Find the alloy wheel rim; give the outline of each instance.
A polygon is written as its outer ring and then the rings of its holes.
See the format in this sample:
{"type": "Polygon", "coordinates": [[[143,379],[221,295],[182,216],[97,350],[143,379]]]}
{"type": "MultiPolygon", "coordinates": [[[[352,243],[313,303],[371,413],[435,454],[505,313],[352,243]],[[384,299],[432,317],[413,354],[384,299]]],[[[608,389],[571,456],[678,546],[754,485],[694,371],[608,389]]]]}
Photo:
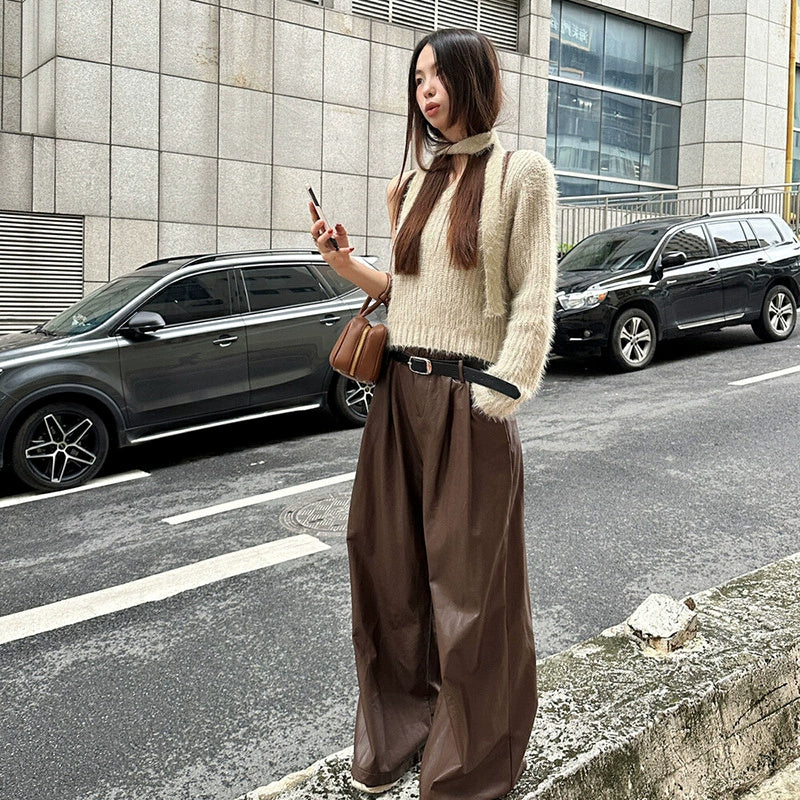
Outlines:
{"type": "Polygon", "coordinates": [[[793,311],[791,302],[788,296],[785,292],[778,292],[772,299],[769,304],[768,315],[769,321],[772,328],[777,334],[783,334],[787,332],[791,324],[793,316],[793,311]]]}
{"type": "Polygon", "coordinates": [[[58,485],[66,481],[76,480],[95,464],[97,457],[97,441],[92,420],[80,414],[46,414],[36,425],[28,441],[28,445],[25,449],[25,458],[31,470],[42,479],[54,485],[58,485]]]}
{"type": "Polygon", "coordinates": [[[348,382],[345,393],[345,402],[350,409],[360,416],[366,417],[373,394],[373,384],[352,380],[348,382]]]}
{"type": "Polygon", "coordinates": [[[651,349],[652,339],[650,329],[641,317],[631,317],[622,327],[619,338],[621,351],[626,360],[633,365],[641,364],[647,357],[651,349]]]}

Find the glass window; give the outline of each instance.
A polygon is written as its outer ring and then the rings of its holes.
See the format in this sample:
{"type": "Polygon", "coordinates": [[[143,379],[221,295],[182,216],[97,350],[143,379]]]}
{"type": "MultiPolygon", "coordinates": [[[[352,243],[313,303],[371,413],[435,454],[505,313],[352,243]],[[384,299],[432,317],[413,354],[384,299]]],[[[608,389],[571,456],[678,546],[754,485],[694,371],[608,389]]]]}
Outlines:
{"type": "Polygon", "coordinates": [[[618,182],[600,181],[598,189],[600,194],[613,194],[636,193],[640,191],[640,187],[636,184],[631,184],[618,182]]]}
{"type": "Polygon", "coordinates": [[[606,22],[604,74],[603,79],[604,85],[641,93],[643,82],[643,71],[645,28],[643,24],[612,15],[607,15],[606,22]]]}
{"type": "Polygon", "coordinates": [[[786,222],[786,221],[779,217],[775,217],[774,222],[782,236],[782,242],[793,242],[797,241],[796,237],[791,227],[786,222]]]}
{"type": "Polygon", "coordinates": [[[680,34],[647,25],[645,42],[644,75],[644,93],[673,100],[680,101],[681,86],[683,38],[680,34]]]}
{"type": "Polygon", "coordinates": [[[558,75],[559,65],[560,33],[561,13],[561,5],[559,0],[553,0],[551,6],[550,32],[549,69],[549,75],[558,75]]]}
{"type": "Polygon", "coordinates": [[[792,182],[796,182],[800,181],[800,131],[793,131],[793,145],[792,168],[792,182]]]}
{"type": "Polygon", "coordinates": [[[636,98],[605,92],[602,99],[602,108],[600,174],[604,177],[621,177],[635,180],[639,178],[639,167],[641,132],[641,119],[642,101],[636,98]]]}
{"type": "Polygon", "coordinates": [[[315,263],[316,267],[333,290],[337,295],[341,295],[351,291],[357,288],[352,282],[338,274],[328,263],[323,261],[315,263]]]}
{"type": "Polygon", "coordinates": [[[680,108],[644,100],[642,109],[641,170],[641,178],[646,181],[670,184],[677,184],[678,151],[680,119],[680,108]]]}
{"type": "Polygon", "coordinates": [[[559,75],[593,83],[600,83],[602,78],[603,43],[604,35],[604,16],[602,12],[569,3],[562,3],[560,34],[561,39],[559,75]]]}
{"type": "Polygon", "coordinates": [[[669,239],[663,251],[664,255],[671,252],[685,252],[687,259],[687,263],[710,258],[712,255],[702,226],[698,225],[686,228],[678,232],[669,239]]]}
{"type": "Polygon", "coordinates": [[[547,136],[546,145],[546,155],[549,160],[554,163],[556,159],[555,155],[557,146],[557,132],[559,83],[550,80],[548,88],[547,136]]]}
{"type": "Polygon", "coordinates": [[[243,270],[245,285],[251,311],[259,311],[304,304],[326,299],[325,293],[317,280],[305,266],[280,265],[273,267],[256,267],[243,270]]]}
{"type": "Polygon", "coordinates": [[[757,247],[762,248],[782,243],[782,238],[779,232],[773,223],[769,218],[754,218],[748,220],[750,227],[754,233],[757,240],[757,247]]]}
{"type": "Polygon", "coordinates": [[[730,222],[717,222],[708,224],[708,229],[710,234],[716,245],[717,251],[720,256],[748,250],[748,245],[747,238],[741,224],[737,221],[730,222]]]}
{"type": "Polygon", "coordinates": [[[597,174],[599,169],[600,119],[601,114],[600,91],[563,83],[558,86],[558,123],[556,157],[556,166],[569,171],[587,172],[597,174]]]}
{"type": "Polygon", "coordinates": [[[598,180],[593,180],[557,175],[558,192],[559,196],[566,197],[571,197],[587,195],[595,195],[598,191],[598,180]]]}
{"type": "Polygon", "coordinates": [[[158,313],[162,316],[168,326],[223,317],[231,314],[231,302],[228,271],[221,270],[189,277],[179,280],[163,289],[138,310],[158,313]]]}

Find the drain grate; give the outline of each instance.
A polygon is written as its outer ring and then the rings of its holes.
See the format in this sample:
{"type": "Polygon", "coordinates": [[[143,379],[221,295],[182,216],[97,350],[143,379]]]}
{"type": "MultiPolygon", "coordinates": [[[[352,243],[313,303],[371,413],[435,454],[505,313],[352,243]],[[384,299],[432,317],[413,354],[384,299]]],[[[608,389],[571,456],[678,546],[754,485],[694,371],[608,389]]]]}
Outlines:
{"type": "Polygon", "coordinates": [[[282,511],[279,518],[280,524],[292,531],[298,533],[305,533],[309,531],[332,533],[345,533],[346,529],[349,506],[349,494],[343,495],[332,495],[312,502],[297,508],[287,508],[282,511]]]}

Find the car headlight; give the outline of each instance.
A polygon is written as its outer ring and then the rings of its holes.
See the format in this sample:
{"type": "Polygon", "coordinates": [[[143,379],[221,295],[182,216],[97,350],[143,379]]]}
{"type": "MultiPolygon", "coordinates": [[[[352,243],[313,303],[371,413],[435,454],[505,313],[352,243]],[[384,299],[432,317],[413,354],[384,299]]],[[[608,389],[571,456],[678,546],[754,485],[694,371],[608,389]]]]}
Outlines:
{"type": "Polygon", "coordinates": [[[582,292],[568,293],[560,293],[557,298],[563,310],[568,310],[589,309],[598,305],[606,299],[607,295],[607,291],[595,288],[590,288],[582,292]]]}

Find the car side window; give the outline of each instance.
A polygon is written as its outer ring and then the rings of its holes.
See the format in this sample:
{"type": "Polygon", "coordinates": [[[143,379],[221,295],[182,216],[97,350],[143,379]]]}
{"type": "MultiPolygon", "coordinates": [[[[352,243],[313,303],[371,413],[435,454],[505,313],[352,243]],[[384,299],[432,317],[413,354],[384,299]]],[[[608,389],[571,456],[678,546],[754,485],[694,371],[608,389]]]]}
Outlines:
{"type": "Polygon", "coordinates": [[[342,277],[326,262],[323,261],[315,264],[316,267],[333,290],[338,295],[342,295],[355,289],[356,287],[352,282],[342,277]]]}
{"type": "Polygon", "coordinates": [[[668,242],[663,252],[666,253],[680,251],[686,253],[687,263],[707,259],[711,257],[710,249],[704,232],[702,226],[698,225],[688,227],[674,234],[668,242]]]}
{"type": "Polygon", "coordinates": [[[749,249],[747,237],[743,228],[739,221],[730,221],[726,222],[716,222],[708,223],[708,230],[717,247],[718,254],[722,256],[745,251],[749,249]]]}
{"type": "Polygon", "coordinates": [[[783,241],[780,233],[773,222],[768,218],[755,218],[747,220],[755,236],[758,248],[763,248],[779,244],[783,241]]]}
{"type": "Polygon", "coordinates": [[[158,313],[162,316],[168,326],[223,317],[231,314],[231,300],[229,274],[225,269],[192,276],[176,281],[163,289],[138,310],[158,313]]]}
{"type": "Polygon", "coordinates": [[[327,296],[319,282],[306,266],[277,265],[275,266],[246,268],[242,270],[250,311],[260,311],[287,307],[325,300],[327,296]]]}

